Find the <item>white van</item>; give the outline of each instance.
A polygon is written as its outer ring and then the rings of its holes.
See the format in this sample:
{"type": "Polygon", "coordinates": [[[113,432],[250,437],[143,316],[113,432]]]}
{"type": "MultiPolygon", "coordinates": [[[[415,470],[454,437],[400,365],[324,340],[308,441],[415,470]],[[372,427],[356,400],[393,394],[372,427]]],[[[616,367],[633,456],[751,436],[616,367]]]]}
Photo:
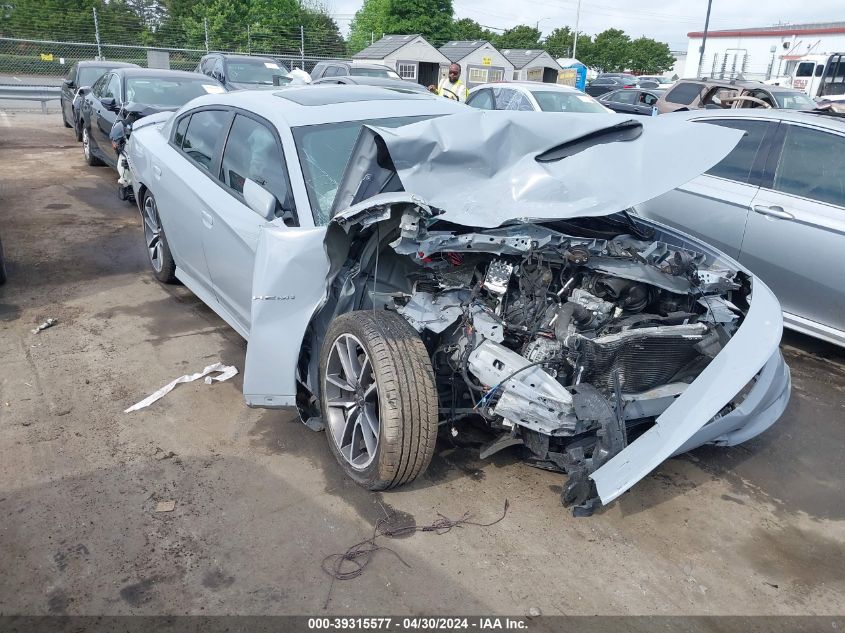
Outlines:
{"type": "Polygon", "coordinates": [[[812,98],[845,99],[845,53],[836,53],[823,55],[809,55],[798,61],[791,77],[791,85],[793,89],[801,90],[812,98]]]}

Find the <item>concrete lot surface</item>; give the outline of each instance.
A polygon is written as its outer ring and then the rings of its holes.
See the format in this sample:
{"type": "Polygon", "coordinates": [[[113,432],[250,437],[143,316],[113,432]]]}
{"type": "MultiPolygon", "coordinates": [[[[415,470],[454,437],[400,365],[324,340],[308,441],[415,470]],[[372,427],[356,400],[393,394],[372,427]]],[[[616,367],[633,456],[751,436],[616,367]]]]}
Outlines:
{"type": "Polygon", "coordinates": [[[347,481],[329,452],[324,434],[310,432],[291,413],[247,409],[242,399],[242,375],[211,387],[200,381],[181,386],[149,408],[127,415],[122,410],[176,377],[218,361],[244,368],[245,342],[183,286],[160,286],[148,272],[138,210],[117,199],[115,172],[84,165],[81,148],[57,116],[7,112],[0,122],[0,235],[6,250],[10,280],[0,297],[0,614],[435,614],[524,614],[534,606],[546,614],[842,614],[845,609],[845,400],[845,355],[841,349],[787,334],[782,348],[792,369],[794,391],[787,413],[777,425],[748,444],[730,449],[704,448],[666,463],[617,502],[588,519],[575,519],[558,502],[563,476],[530,468],[506,451],[483,463],[471,447],[441,444],[425,476],[394,493],[372,494],[347,481]],[[480,522],[499,516],[506,498],[511,502],[507,518],[492,527],[464,527],[443,535],[423,533],[385,543],[403,559],[381,550],[360,578],[332,584],[321,568],[322,559],[370,536],[375,520],[389,512],[396,522],[430,523],[440,513],[456,519],[468,511],[480,522]],[[29,331],[50,316],[59,322],[37,335],[29,331]],[[172,512],[155,512],[159,501],[176,501],[172,512]]]}

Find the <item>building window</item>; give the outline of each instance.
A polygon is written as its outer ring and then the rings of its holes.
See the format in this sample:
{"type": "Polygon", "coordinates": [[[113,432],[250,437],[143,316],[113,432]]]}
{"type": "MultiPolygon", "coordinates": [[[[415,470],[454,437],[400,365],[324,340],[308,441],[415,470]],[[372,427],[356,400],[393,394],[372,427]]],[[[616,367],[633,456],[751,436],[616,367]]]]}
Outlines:
{"type": "Polygon", "coordinates": [[[518,81],[519,79],[519,77],[520,71],[516,70],[518,71],[514,71],[513,74],[512,80],[514,81],[518,81]]]}
{"type": "Polygon", "coordinates": [[[397,65],[397,71],[399,75],[402,79],[416,81],[417,75],[417,66],[415,63],[399,62],[397,65]]]}
{"type": "Polygon", "coordinates": [[[504,75],[504,71],[501,69],[489,69],[489,75],[488,82],[499,82],[503,81],[504,75]]]}
{"type": "Polygon", "coordinates": [[[543,78],[543,71],[540,67],[535,69],[531,69],[527,71],[527,81],[537,81],[541,82],[543,78]]]}
{"type": "Polygon", "coordinates": [[[470,67],[469,70],[469,83],[473,83],[477,84],[482,83],[486,83],[488,80],[488,68],[470,67]]]}

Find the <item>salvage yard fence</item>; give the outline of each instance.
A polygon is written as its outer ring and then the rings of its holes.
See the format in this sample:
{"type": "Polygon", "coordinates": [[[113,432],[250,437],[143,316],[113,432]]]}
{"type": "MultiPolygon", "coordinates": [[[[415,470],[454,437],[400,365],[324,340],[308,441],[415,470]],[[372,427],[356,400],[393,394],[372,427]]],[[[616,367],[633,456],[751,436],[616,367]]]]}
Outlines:
{"type": "Polygon", "coordinates": [[[328,59],[347,59],[346,45],[330,18],[313,14],[306,14],[306,23],[298,25],[287,22],[276,29],[261,25],[233,28],[204,19],[175,27],[162,22],[152,26],[125,15],[98,15],[95,7],[90,14],[76,14],[58,22],[48,16],[45,9],[32,8],[16,22],[3,14],[3,4],[0,0],[0,85],[58,85],[74,63],[81,60],[105,60],[136,63],[141,66],[165,67],[175,70],[194,70],[203,56],[210,52],[232,53],[272,57],[290,69],[301,68],[310,72],[317,62],[328,59]]]}

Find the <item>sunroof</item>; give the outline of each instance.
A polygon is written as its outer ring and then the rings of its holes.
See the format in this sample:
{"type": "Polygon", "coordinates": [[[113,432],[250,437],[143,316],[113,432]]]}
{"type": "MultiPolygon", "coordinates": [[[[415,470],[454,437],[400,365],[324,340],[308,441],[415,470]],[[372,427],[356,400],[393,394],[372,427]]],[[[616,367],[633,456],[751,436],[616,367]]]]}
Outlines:
{"type": "Polygon", "coordinates": [[[315,86],[299,89],[291,89],[275,92],[274,95],[304,106],[318,106],[354,102],[381,100],[406,100],[413,99],[422,100],[429,99],[428,95],[424,93],[398,91],[380,87],[344,85],[327,85],[325,86],[315,86]]]}

